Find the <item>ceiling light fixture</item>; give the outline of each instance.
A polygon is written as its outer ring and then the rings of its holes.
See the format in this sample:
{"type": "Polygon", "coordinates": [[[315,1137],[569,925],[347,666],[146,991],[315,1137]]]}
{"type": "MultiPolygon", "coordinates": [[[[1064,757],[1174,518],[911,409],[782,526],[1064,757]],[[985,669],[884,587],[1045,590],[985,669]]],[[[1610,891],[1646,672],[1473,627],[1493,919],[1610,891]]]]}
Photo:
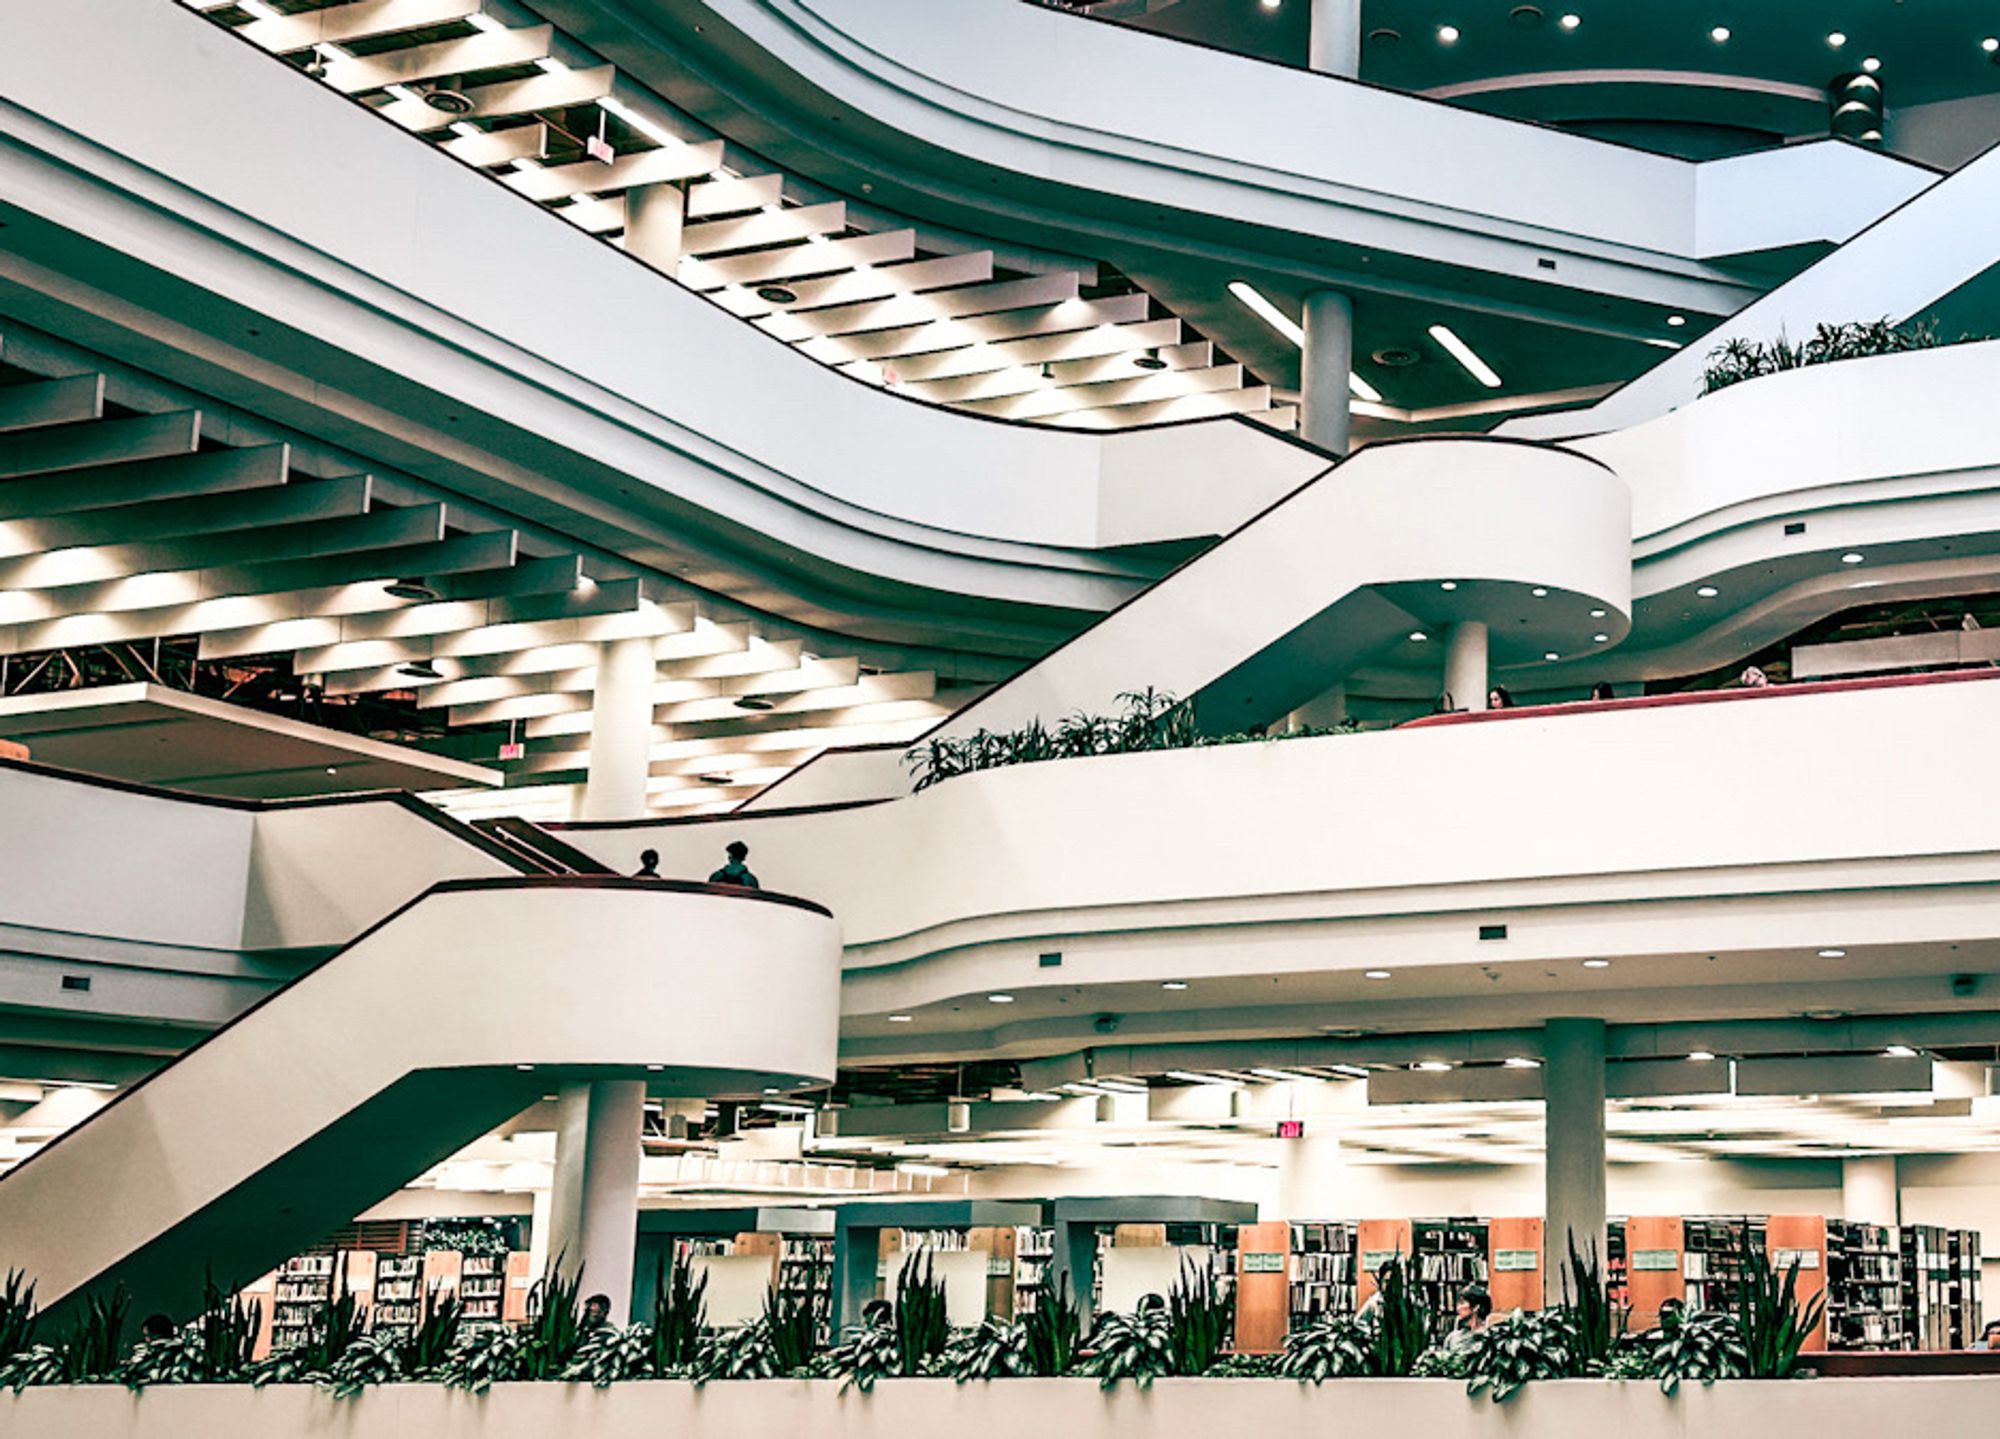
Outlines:
{"type": "Polygon", "coordinates": [[[1704,585],[1697,588],[1696,592],[1697,598],[1710,599],[1717,597],[1719,592],[1715,586],[1704,585]]]}
{"type": "Polygon", "coordinates": [[[422,97],[425,104],[430,108],[441,113],[456,116],[462,116],[471,113],[475,107],[474,102],[451,82],[440,82],[424,92],[422,97]]]}
{"type": "Polygon", "coordinates": [[[908,1014],[893,1014],[887,1017],[888,1022],[901,1024],[913,1022],[913,1016],[908,1014]]]}
{"type": "Polygon", "coordinates": [[[719,786],[726,786],[734,783],[733,777],[728,772],[714,772],[698,775],[699,782],[710,785],[719,786]]]}
{"type": "Polygon", "coordinates": [[[1841,555],[1840,562],[1847,565],[1856,565],[1864,562],[1864,555],[1858,552],[1849,551],[1841,555]]]}
{"type": "Polygon", "coordinates": [[[1847,951],[1841,948],[1822,948],[1817,953],[1819,958],[1830,959],[1837,959],[1846,957],[1847,951]]]}
{"type": "Polygon", "coordinates": [[[1871,74],[1878,72],[1882,63],[1878,57],[1870,56],[1864,59],[1861,67],[1864,72],[1871,74]]]}
{"type": "Polygon", "coordinates": [[[1885,1057],[1898,1058],[1915,1058],[1918,1052],[1914,1047],[1902,1044],[1890,1044],[1883,1052],[1885,1057]]]}
{"type": "Polygon", "coordinates": [[[1455,591],[1458,587],[1457,581],[1447,581],[1441,582],[1440,589],[1448,592],[1455,591]]]}
{"type": "Polygon", "coordinates": [[[1268,11],[1274,11],[1280,8],[1282,0],[1261,0],[1262,8],[1268,11]]]}
{"type": "Polygon", "coordinates": [[[1592,637],[1595,643],[1607,643],[1609,639],[1608,634],[1603,632],[1594,633],[1592,637]]]}
{"type": "Polygon", "coordinates": [[[1384,969],[1371,969],[1364,972],[1364,978],[1371,980],[1389,980],[1392,976],[1392,972],[1384,969]]]}
{"type": "Polygon", "coordinates": [[[1694,1050],[1686,1057],[1692,1062],[1712,1062],[1715,1058],[1714,1053],[1706,1050],[1694,1050]]]}
{"type": "Polygon", "coordinates": [[[1457,27],[1449,25],[1440,25],[1436,31],[1438,42],[1448,45],[1456,43],[1460,37],[1460,32],[1457,27]]]}
{"type": "MultiPolygon", "coordinates": [[[[1304,348],[1305,337],[1302,327],[1253,286],[1239,279],[1228,284],[1228,292],[1294,345],[1304,348]]],[[[1349,371],[1350,390],[1357,397],[1369,403],[1381,403],[1382,394],[1359,375],[1349,371]]]]}
{"type": "Polygon", "coordinates": [[[1173,980],[1163,982],[1161,986],[1163,990],[1172,991],[1186,991],[1189,987],[1188,982],[1173,980]]]}
{"type": "Polygon", "coordinates": [[[1826,38],[1826,42],[1830,48],[1839,49],[1846,44],[1848,37],[1844,32],[1836,31],[1829,33],[1826,38]]]}
{"type": "Polygon", "coordinates": [[[1981,41],[1981,49],[1990,55],[2000,50],[2000,38],[1988,36],[1981,41]]]}
{"type": "Polygon", "coordinates": [[[1503,382],[1497,373],[1459,336],[1449,327],[1441,323],[1432,325],[1427,329],[1431,337],[1447,350],[1469,374],[1483,386],[1490,389],[1500,388],[1503,382]]]}
{"type": "Polygon", "coordinates": [[[526,1072],[530,1072],[534,1069],[534,1065],[526,1063],[520,1063],[515,1066],[518,1071],[526,1072]]]}
{"type": "Polygon", "coordinates": [[[1559,653],[1554,651],[1549,651],[1544,654],[1545,661],[1554,662],[1560,659],[1559,653]]]}
{"type": "Polygon", "coordinates": [[[1452,1066],[1449,1062],[1430,1060],[1414,1062],[1411,1067],[1414,1071],[1431,1073],[1446,1072],[1450,1071],[1452,1066]]]}
{"type": "Polygon", "coordinates": [[[755,696],[743,696],[738,698],[733,702],[735,708],[750,712],[768,712],[775,708],[774,701],[755,696]]]}
{"type": "Polygon", "coordinates": [[[1592,608],[1589,612],[1589,616],[1594,619],[1601,619],[1606,617],[1607,611],[1602,608],[1592,608]]]}
{"type": "Polygon", "coordinates": [[[1572,13],[1565,13],[1560,19],[1559,23],[1562,29],[1572,31],[1578,28],[1582,22],[1579,15],[1572,13]]]}
{"type": "Polygon", "coordinates": [[[1686,320],[1685,316],[1678,314],[1671,314],[1666,317],[1666,324],[1670,327],[1680,328],[1686,324],[1686,320]]]}
{"type": "Polygon", "coordinates": [[[1607,959],[1595,958],[1587,959],[1582,962],[1584,968],[1591,969],[1608,969],[1612,963],[1607,959]]]}
{"type": "Polygon", "coordinates": [[[441,675],[432,660],[425,659],[407,662],[397,667],[397,674],[414,679],[440,679],[441,675]]]}
{"type": "Polygon", "coordinates": [[[1010,1004],[1016,1001],[1012,994],[1000,993],[994,993],[987,996],[988,1002],[999,1004],[1010,1004]]]}
{"type": "Polygon", "coordinates": [[[757,288],[756,293],[759,298],[774,304],[789,305],[795,303],[798,298],[796,292],[787,287],[779,285],[766,285],[757,288]]]}
{"type": "Polygon", "coordinates": [[[1519,1056],[1507,1057],[1503,1062],[1504,1067],[1515,1069],[1535,1069],[1540,1067],[1540,1061],[1534,1058],[1519,1056]]]}
{"type": "Polygon", "coordinates": [[[1731,30],[1725,26],[1716,26],[1711,29],[1710,34],[1711,39],[1718,44],[1727,42],[1731,37],[1731,30]]]}
{"type": "Polygon", "coordinates": [[[1409,637],[1410,641],[1419,643],[1427,641],[1428,637],[1424,631],[1418,630],[1410,633],[1409,637]]]}
{"type": "Polygon", "coordinates": [[[1538,599],[1542,598],[1546,598],[1549,592],[1547,588],[1538,586],[1531,589],[1531,596],[1538,599]]]}
{"type": "Polygon", "coordinates": [[[1144,353],[1134,358],[1133,363],[1135,368],[1151,371],[1165,370],[1168,363],[1160,356],[1158,347],[1149,347],[1144,353]]]}

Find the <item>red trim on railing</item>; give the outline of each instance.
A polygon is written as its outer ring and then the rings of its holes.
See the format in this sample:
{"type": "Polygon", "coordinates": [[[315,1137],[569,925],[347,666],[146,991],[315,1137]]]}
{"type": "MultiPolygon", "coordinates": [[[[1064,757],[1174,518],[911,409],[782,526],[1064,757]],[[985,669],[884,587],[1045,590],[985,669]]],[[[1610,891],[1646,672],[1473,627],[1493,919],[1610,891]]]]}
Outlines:
{"type": "Polygon", "coordinates": [[[1455,712],[1425,716],[1398,726],[1403,729],[1616,711],[1685,706],[1819,694],[1899,688],[2000,679],[2000,668],[1784,684],[1765,687],[1639,696],[1603,701],[1590,700],[1516,707],[1480,712],[1455,712]]]}

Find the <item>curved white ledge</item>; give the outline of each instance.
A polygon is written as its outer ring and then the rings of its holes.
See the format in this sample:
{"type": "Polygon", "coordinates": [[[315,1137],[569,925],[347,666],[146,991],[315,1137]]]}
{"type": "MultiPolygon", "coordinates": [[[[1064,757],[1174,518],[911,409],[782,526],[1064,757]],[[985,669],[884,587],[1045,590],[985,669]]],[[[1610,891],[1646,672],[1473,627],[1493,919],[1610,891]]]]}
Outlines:
{"type": "Polygon", "coordinates": [[[641,881],[517,880],[452,882],[435,888],[0,1179],[0,1262],[34,1274],[45,1306],[123,1282],[139,1312],[186,1310],[207,1268],[237,1280],[261,1272],[528,1105],[561,1079],[637,1078],[666,1093],[727,1094],[829,1082],[834,1072],[838,1001],[839,927],[822,909],[777,897],[641,881]]]}

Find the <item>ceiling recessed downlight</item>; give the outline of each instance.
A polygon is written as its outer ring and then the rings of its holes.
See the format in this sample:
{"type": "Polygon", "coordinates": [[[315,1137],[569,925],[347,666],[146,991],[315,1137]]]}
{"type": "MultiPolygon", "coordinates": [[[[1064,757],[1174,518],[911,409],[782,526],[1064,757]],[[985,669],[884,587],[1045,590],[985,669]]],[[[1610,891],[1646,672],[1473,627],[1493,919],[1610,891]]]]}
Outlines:
{"type": "Polygon", "coordinates": [[[1448,1072],[1452,1067],[1451,1063],[1443,1061],[1427,1060],[1414,1062],[1410,1068],[1419,1072],[1448,1072]]]}
{"type": "Polygon", "coordinates": [[[1425,631],[1417,630],[1410,633],[1409,637],[1410,641],[1419,643],[1427,641],[1428,637],[1425,631]]]}
{"type": "Polygon", "coordinates": [[[1455,591],[1458,587],[1457,582],[1448,580],[1440,583],[1441,590],[1448,592],[1455,591]]]}
{"type": "Polygon", "coordinates": [[[740,710],[752,712],[766,712],[775,709],[775,704],[771,700],[755,696],[741,696],[734,701],[734,707],[740,710]]]}
{"type": "Polygon", "coordinates": [[[1846,44],[1848,37],[1844,32],[1836,31],[1829,33],[1825,39],[1829,47],[1837,49],[1842,47],[1846,44]]]}
{"type": "Polygon", "coordinates": [[[1150,347],[1132,361],[1135,368],[1151,371],[1167,369],[1167,362],[1160,356],[1158,347],[1150,347]]]}
{"type": "Polygon", "coordinates": [[[1697,598],[1710,599],[1717,597],[1719,592],[1715,586],[1704,585],[1697,588],[1696,592],[1697,598]]]}
{"type": "Polygon", "coordinates": [[[1584,968],[1593,969],[1605,969],[1610,967],[1611,963],[1608,959],[1597,958],[1584,960],[1582,963],[1584,968]]]}
{"type": "Polygon", "coordinates": [[[1666,317],[1666,324],[1671,327],[1681,327],[1686,324],[1686,320],[1685,316],[1678,314],[1671,314],[1666,317]]]}
{"type": "Polygon", "coordinates": [[[1010,1004],[1016,1001],[1012,994],[1000,993],[994,993],[987,996],[988,1002],[999,1004],[1010,1004]]]}
{"type": "Polygon", "coordinates": [[[1710,32],[1710,38],[1717,43],[1726,43],[1731,37],[1732,31],[1727,26],[1714,26],[1710,32]]]}
{"type": "Polygon", "coordinates": [[[901,1024],[913,1022],[913,1016],[908,1014],[892,1014],[887,1017],[888,1022],[901,1024]]]}
{"type": "Polygon", "coordinates": [[[1915,1058],[1918,1052],[1914,1047],[1902,1044],[1891,1044],[1883,1050],[1885,1057],[1898,1058],[1915,1058]]]}
{"type": "Polygon", "coordinates": [[[1841,948],[1822,948],[1817,953],[1818,957],[1826,959],[1837,959],[1846,957],[1847,951],[1841,948]]]}
{"type": "Polygon", "coordinates": [[[431,660],[414,660],[398,666],[396,673],[402,676],[415,679],[438,679],[442,676],[431,660]]]}
{"type": "Polygon", "coordinates": [[[1715,1058],[1714,1053],[1706,1050],[1694,1050],[1686,1057],[1692,1062],[1712,1062],[1715,1058]]]}
{"type": "Polygon", "coordinates": [[[1607,611],[1602,608],[1592,608],[1589,612],[1590,617],[1594,619],[1601,619],[1606,617],[1607,611]]]}
{"type": "Polygon", "coordinates": [[[421,578],[400,578],[385,585],[385,592],[395,598],[423,601],[431,601],[439,598],[439,592],[421,578]]]}
{"type": "Polygon", "coordinates": [[[1535,598],[1546,598],[1549,592],[1547,588],[1538,586],[1531,589],[1530,594],[1535,598]]]}
{"type": "Polygon", "coordinates": [[[1450,25],[1440,25],[1436,33],[1439,42],[1448,45],[1456,43],[1460,36],[1460,32],[1457,27],[1450,25]]]}
{"type": "Polygon", "coordinates": [[[1579,15],[1572,13],[1567,13],[1560,17],[1559,25],[1565,30],[1576,30],[1582,22],[1579,15]]]}
{"type": "Polygon", "coordinates": [[[1607,633],[1600,632],[1593,634],[1592,638],[1595,643],[1606,643],[1610,640],[1607,633]]]}
{"type": "Polygon", "coordinates": [[[1988,55],[2000,50],[2000,37],[1989,36],[1981,40],[1981,47],[1988,55]]]}
{"type": "Polygon", "coordinates": [[[1872,74],[1879,71],[1882,63],[1878,57],[1870,56],[1864,59],[1861,67],[1863,71],[1872,74]]]}
{"type": "Polygon", "coordinates": [[[1545,661],[1554,662],[1560,660],[1560,653],[1553,651],[1549,651],[1544,654],[1545,661]]]}
{"type": "Polygon", "coordinates": [[[1163,990],[1179,992],[1187,990],[1189,986],[1187,982],[1174,980],[1163,982],[1161,986],[1163,990]]]}
{"type": "Polygon", "coordinates": [[[1864,563],[1865,556],[1859,552],[1850,551],[1842,554],[1840,558],[1841,563],[1849,565],[1864,563]]]}
{"type": "Polygon", "coordinates": [[[1507,1057],[1503,1062],[1504,1067],[1516,1069],[1535,1069],[1540,1067],[1540,1061],[1533,1058],[1520,1056],[1507,1057]]]}
{"type": "Polygon", "coordinates": [[[1389,980],[1392,976],[1392,972],[1384,969],[1372,969],[1365,971],[1364,977],[1370,980],[1389,980]]]}
{"type": "Polygon", "coordinates": [[[1431,337],[1447,350],[1469,374],[1483,386],[1492,389],[1500,388],[1503,382],[1497,373],[1450,327],[1440,323],[1431,325],[1427,330],[1431,337]]]}
{"type": "Polygon", "coordinates": [[[798,297],[795,291],[785,286],[772,284],[758,287],[756,291],[758,297],[772,304],[788,305],[796,302],[798,297]]]}

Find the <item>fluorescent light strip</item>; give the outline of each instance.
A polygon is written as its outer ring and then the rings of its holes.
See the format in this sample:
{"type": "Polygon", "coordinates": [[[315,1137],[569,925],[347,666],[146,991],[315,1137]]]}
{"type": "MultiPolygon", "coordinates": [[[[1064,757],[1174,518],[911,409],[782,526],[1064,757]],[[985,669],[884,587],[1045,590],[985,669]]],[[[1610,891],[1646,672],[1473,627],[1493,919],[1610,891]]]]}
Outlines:
{"type": "Polygon", "coordinates": [[[237,0],[237,8],[241,10],[253,20],[261,21],[282,18],[280,13],[262,0],[237,0]]]}
{"type": "Polygon", "coordinates": [[[507,27],[490,15],[483,12],[478,12],[468,17],[468,23],[479,30],[491,33],[503,32],[507,27]]]}
{"type": "MultiPolygon", "coordinates": [[[[1302,328],[1260,292],[1246,282],[1233,280],[1228,287],[1229,292],[1284,337],[1303,349],[1305,337],[1302,328]]],[[[1354,396],[1368,403],[1381,403],[1383,398],[1380,392],[1359,375],[1349,371],[1350,389],[1354,396]]]]}
{"type": "Polygon", "coordinates": [[[1432,324],[1427,332],[1441,345],[1483,386],[1495,389],[1500,388],[1503,382],[1496,372],[1453,331],[1444,324],[1432,324]]]}

